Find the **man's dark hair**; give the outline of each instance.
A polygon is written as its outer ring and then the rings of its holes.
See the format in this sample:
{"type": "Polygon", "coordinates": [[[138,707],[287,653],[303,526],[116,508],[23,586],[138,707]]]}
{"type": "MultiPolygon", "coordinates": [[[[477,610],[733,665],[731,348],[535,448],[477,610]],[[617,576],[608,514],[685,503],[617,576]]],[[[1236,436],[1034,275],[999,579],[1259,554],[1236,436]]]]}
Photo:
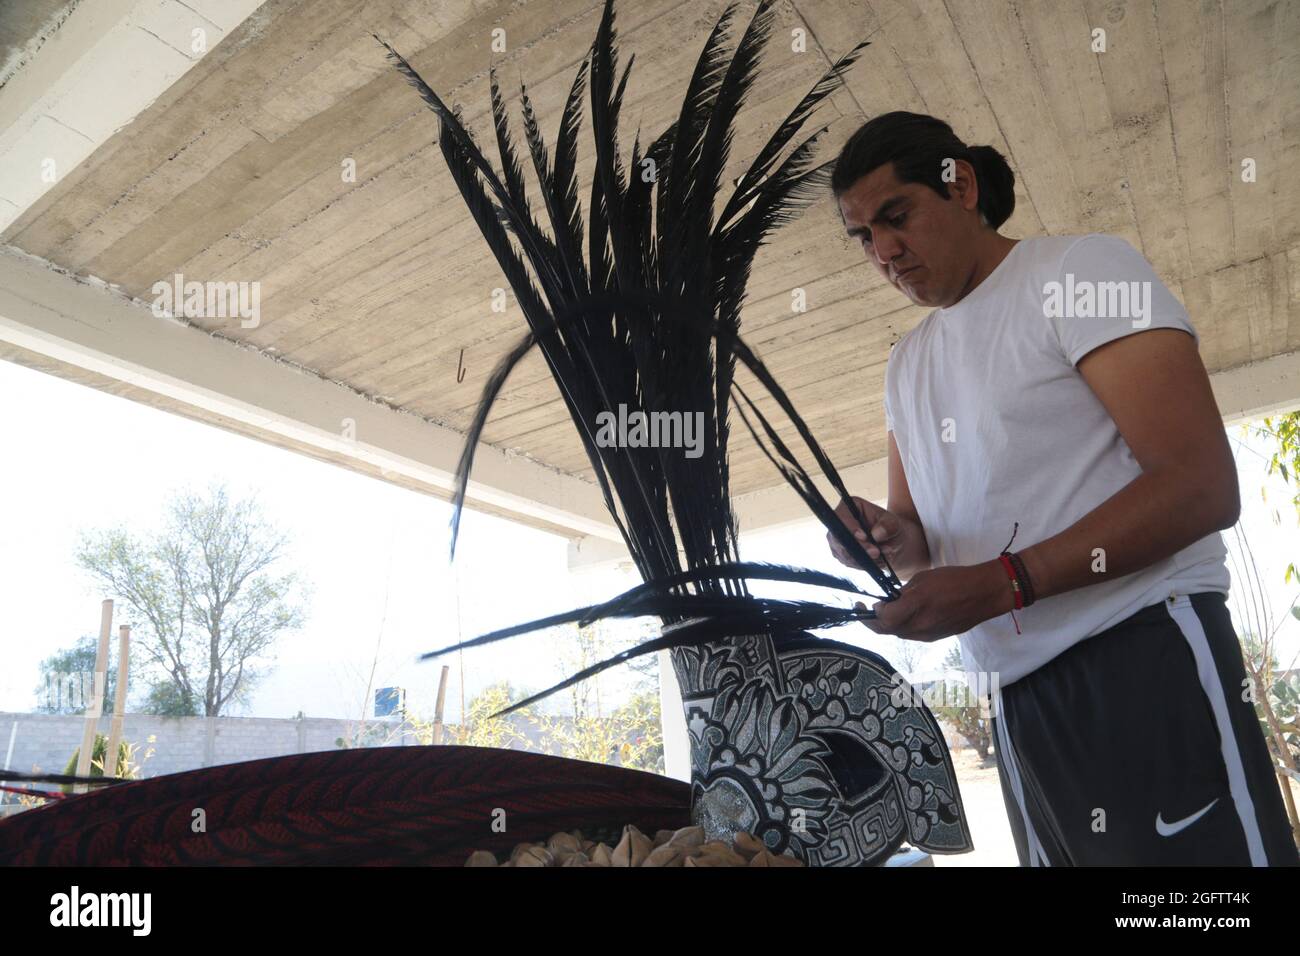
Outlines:
{"type": "Polygon", "coordinates": [[[978,209],[987,224],[996,229],[1010,217],[1014,209],[1014,174],[1003,156],[991,146],[967,146],[956,136],[948,123],[928,115],[897,111],[877,116],[860,127],[845,144],[835,162],[830,187],[837,198],[861,178],[886,163],[893,163],[895,175],[903,183],[923,183],[944,198],[949,199],[948,185],[942,178],[944,159],[961,159],[970,162],[975,172],[979,190],[978,209]]]}

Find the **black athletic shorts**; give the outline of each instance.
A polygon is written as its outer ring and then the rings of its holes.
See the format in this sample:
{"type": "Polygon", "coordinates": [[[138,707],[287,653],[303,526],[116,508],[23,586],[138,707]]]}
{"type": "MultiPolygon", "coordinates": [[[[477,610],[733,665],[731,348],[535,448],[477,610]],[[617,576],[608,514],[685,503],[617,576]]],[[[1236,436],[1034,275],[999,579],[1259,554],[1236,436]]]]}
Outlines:
{"type": "Polygon", "coordinates": [[[1246,695],[1246,673],[1223,593],[1207,592],[1170,597],[1075,645],[1030,674],[1000,689],[992,714],[999,774],[1021,866],[1118,865],[1300,865],[1271,757],[1252,703],[1246,695]]]}

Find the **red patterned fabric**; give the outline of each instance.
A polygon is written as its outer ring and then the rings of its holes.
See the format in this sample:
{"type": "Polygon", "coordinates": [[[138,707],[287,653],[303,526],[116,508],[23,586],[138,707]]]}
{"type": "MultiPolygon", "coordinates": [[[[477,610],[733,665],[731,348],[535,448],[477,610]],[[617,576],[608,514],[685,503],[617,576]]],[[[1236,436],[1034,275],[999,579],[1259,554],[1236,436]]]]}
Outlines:
{"type": "Polygon", "coordinates": [[[507,851],[521,841],[544,839],[558,830],[581,829],[589,838],[613,837],[624,824],[633,823],[647,833],[689,825],[689,784],[655,774],[544,755],[477,747],[439,746],[342,750],[265,759],[168,775],[104,788],[0,820],[0,865],[462,865],[473,850],[507,851]],[[493,811],[504,809],[505,832],[492,831],[493,811]],[[197,808],[204,811],[206,832],[194,832],[197,808]]]}

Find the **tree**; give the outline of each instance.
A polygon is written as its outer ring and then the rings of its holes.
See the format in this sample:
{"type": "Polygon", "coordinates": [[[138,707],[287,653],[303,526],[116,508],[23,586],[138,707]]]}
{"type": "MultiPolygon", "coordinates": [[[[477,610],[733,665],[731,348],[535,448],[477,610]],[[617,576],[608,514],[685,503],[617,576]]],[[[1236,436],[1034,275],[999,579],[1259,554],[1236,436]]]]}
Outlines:
{"type": "MultiPolygon", "coordinates": [[[[36,689],[38,712],[57,714],[79,714],[84,712],[93,696],[93,677],[97,660],[98,638],[86,635],[81,637],[73,647],[59,651],[43,660],[39,667],[41,679],[36,689]]],[[[106,670],[106,685],[103,709],[105,713],[112,713],[116,691],[116,667],[108,666],[106,670]]]]}
{"type": "MultiPolygon", "coordinates": [[[[515,749],[529,749],[528,737],[520,729],[519,724],[533,719],[533,708],[524,708],[504,717],[491,718],[492,715],[523,698],[524,694],[514,690],[508,682],[501,681],[486,688],[469,701],[461,726],[452,725],[445,728],[456,744],[498,748],[509,748],[514,744],[520,745],[515,749]]],[[[431,743],[432,725],[429,721],[428,726],[431,743]]]]}
{"type": "MultiPolygon", "coordinates": [[[[932,708],[936,718],[948,723],[986,760],[991,754],[991,724],[986,713],[987,703],[977,698],[968,685],[945,681],[942,685],[944,703],[932,708]]],[[[954,645],[945,657],[943,662],[946,669],[960,669],[964,666],[959,646],[954,645]]]]}
{"type": "Polygon", "coordinates": [[[143,666],[155,675],[148,702],[157,713],[218,715],[233,703],[245,700],[265,671],[264,662],[281,633],[301,626],[305,614],[298,603],[306,594],[295,573],[275,574],[272,569],[281,558],[288,539],[264,519],[254,499],[233,500],[224,486],[214,483],[204,496],[187,491],[172,497],[161,532],[142,539],[123,527],[82,533],[76,561],[107,590],[128,605],[138,617],[132,646],[143,666]]]}
{"type": "MultiPolygon", "coordinates": [[[[663,773],[663,745],[656,662],[652,655],[641,667],[632,669],[636,676],[633,692],[625,703],[607,714],[602,701],[600,676],[582,681],[569,688],[571,715],[536,714],[532,719],[539,729],[543,747],[547,753],[593,762],[614,764],[663,773]]],[[[598,622],[585,628],[571,625],[554,629],[560,640],[558,662],[564,672],[577,672],[618,653],[645,638],[651,625],[645,624],[598,622]]]]}
{"type": "Polygon", "coordinates": [[[159,716],[172,717],[188,717],[199,716],[196,698],[191,694],[187,694],[174,682],[167,680],[156,680],[150,684],[149,689],[141,708],[143,713],[159,716]]]}
{"type": "Polygon", "coordinates": [[[909,678],[915,674],[923,659],[927,645],[917,641],[894,638],[895,650],[893,657],[901,666],[901,671],[905,677],[909,678]]]}
{"type": "MultiPolygon", "coordinates": [[[[1291,500],[1300,521],[1300,409],[1273,417],[1262,418],[1263,427],[1254,426],[1255,435],[1277,442],[1265,469],[1267,475],[1280,474],[1284,482],[1297,485],[1296,492],[1291,500]]],[[[1300,573],[1297,569],[1296,561],[1287,564],[1284,574],[1284,583],[1290,583],[1293,577],[1300,581],[1300,573]]],[[[1280,524],[1280,514],[1274,511],[1274,524],[1280,524]]],[[[1243,425],[1243,431],[1249,430],[1243,425]]]]}
{"type": "MultiPolygon", "coordinates": [[[[147,739],[148,747],[143,756],[138,760],[139,745],[123,740],[119,742],[117,758],[112,776],[123,779],[139,779],[143,765],[154,755],[155,735],[150,735],[147,739]]],[[[103,776],[108,740],[105,735],[96,733],[90,763],[89,776],[103,776]]],[[[65,775],[71,776],[77,773],[81,748],[77,746],[63,771],[65,775]]],[[[61,784],[61,789],[66,793],[73,793],[73,784],[61,784]]]]}
{"type": "Polygon", "coordinates": [[[661,701],[657,690],[638,692],[622,707],[616,711],[614,717],[627,739],[620,747],[620,765],[661,774],[665,772],[664,748],[662,728],[661,701]]]}
{"type": "MultiPolygon", "coordinates": [[[[1265,591],[1248,537],[1239,523],[1234,526],[1237,548],[1228,550],[1234,569],[1234,580],[1240,582],[1240,586],[1232,590],[1240,647],[1248,685],[1242,689],[1243,698],[1253,704],[1273,762],[1293,774],[1300,770],[1300,682],[1295,679],[1295,658],[1284,668],[1279,667],[1275,653],[1277,633],[1280,627],[1265,591]]],[[[1281,788],[1296,843],[1300,846],[1300,817],[1288,783],[1281,788]]],[[[1292,599],[1288,610],[1294,614],[1300,596],[1292,599]]]]}
{"type": "MultiPolygon", "coordinates": [[[[656,661],[652,660],[633,670],[637,677],[627,701],[607,714],[598,677],[569,687],[570,713],[548,714],[530,705],[498,719],[491,716],[534,693],[538,688],[517,689],[504,680],[484,688],[468,702],[462,723],[444,725],[443,743],[528,750],[662,773],[665,766],[656,661]],[[537,729],[531,736],[526,731],[530,725],[537,729]]],[[[580,670],[642,640],[651,624],[612,626],[600,623],[586,628],[568,625],[551,629],[559,639],[557,661],[563,670],[580,670]]],[[[361,721],[348,734],[335,740],[341,748],[387,746],[410,737],[425,745],[433,743],[433,721],[403,711],[400,720],[361,721]]]]}

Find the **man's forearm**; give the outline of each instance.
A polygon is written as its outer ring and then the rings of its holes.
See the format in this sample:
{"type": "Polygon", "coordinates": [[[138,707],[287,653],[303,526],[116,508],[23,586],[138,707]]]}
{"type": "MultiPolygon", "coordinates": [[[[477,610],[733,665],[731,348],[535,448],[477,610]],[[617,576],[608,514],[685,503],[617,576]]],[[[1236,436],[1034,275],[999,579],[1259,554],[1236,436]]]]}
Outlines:
{"type": "Polygon", "coordinates": [[[1177,479],[1156,473],[1144,473],[1067,529],[1046,540],[1018,552],[1024,562],[1037,599],[1133,573],[1166,558],[1212,532],[1229,527],[1235,522],[1239,506],[1234,476],[1231,493],[1209,494],[1203,484],[1186,480],[1185,473],[1177,479]]]}

